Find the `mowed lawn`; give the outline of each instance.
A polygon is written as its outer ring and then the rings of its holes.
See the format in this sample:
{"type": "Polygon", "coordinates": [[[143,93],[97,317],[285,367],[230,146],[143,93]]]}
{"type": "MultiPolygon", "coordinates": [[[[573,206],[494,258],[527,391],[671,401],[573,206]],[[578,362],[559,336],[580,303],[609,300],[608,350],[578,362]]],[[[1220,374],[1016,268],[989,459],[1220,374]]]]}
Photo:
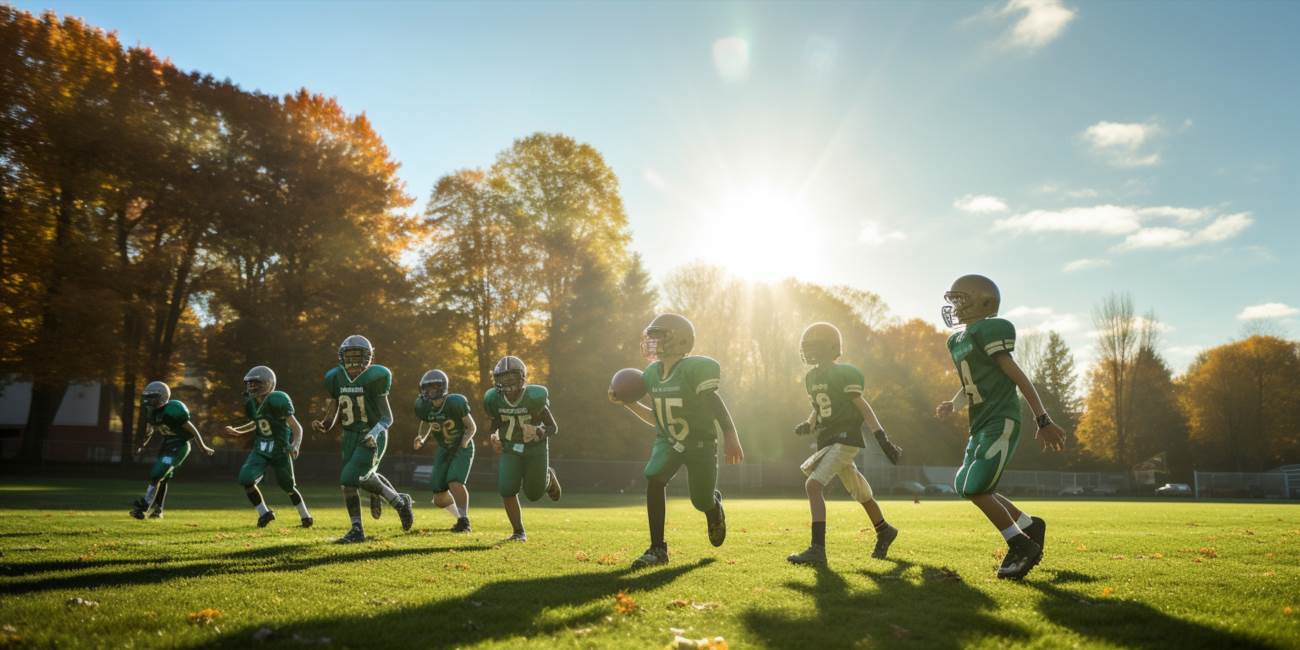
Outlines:
{"type": "Polygon", "coordinates": [[[729,539],[720,550],[708,545],[703,519],[677,489],[668,507],[669,566],[634,572],[627,566],[646,546],[644,511],[639,497],[569,495],[558,505],[545,501],[524,506],[530,541],[499,546],[509,529],[497,498],[485,489],[473,495],[474,533],[461,536],[444,530],[454,521],[419,492],[415,530],[403,535],[391,509],[380,521],[365,520],[372,541],[344,547],[331,543],[347,526],[337,490],[315,485],[305,492],[317,519],[316,528],[300,529],[295,511],[273,487],[265,492],[281,519],[260,531],[238,485],[188,483],[182,477],[172,486],[165,520],[136,522],[125,513],[139,485],[112,481],[0,483],[0,646],[135,647],[290,645],[300,647],[517,647],[525,641],[563,647],[664,648],[677,632],[693,638],[722,636],[732,648],[983,647],[1300,647],[1300,508],[1294,505],[1048,501],[1023,504],[1049,522],[1047,553],[1042,565],[1024,583],[1000,582],[992,576],[1003,542],[969,505],[958,501],[884,501],[886,516],[902,531],[888,561],[869,559],[873,536],[859,507],[843,500],[830,504],[827,570],[788,566],[784,557],[808,544],[806,505],[797,499],[728,499],[729,539]]]}

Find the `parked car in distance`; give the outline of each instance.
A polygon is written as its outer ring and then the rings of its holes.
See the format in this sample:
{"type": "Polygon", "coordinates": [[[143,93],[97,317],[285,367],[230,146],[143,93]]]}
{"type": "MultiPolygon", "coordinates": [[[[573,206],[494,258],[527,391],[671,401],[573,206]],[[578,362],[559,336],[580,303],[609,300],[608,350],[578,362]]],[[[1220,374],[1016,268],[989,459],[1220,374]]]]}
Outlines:
{"type": "Polygon", "coordinates": [[[925,494],[937,496],[955,496],[956,493],[952,485],[946,484],[930,484],[925,487],[925,494]]]}
{"type": "Polygon", "coordinates": [[[900,481],[894,485],[895,492],[900,492],[912,495],[922,495],[926,493],[926,487],[917,481],[900,481]]]}
{"type": "Polygon", "coordinates": [[[1073,485],[1068,486],[1062,487],[1058,493],[1059,496],[1081,496],[1084,492],[1083,486],[1073,485]]]}
{"type": "Polygon", "coordinates": [[[1119,490],[1115,487],[1111,486],[1098,485],[1093,487],[1085,488],[1084,493],[1089,495],[1102,496],[1113,496],[1117,494],[1119,490]]]}
{"type": "Polygon", "coordinates": [[[1155,490],[1156,496],[1169,497],[1189,497],[1193,496],[1193,492],[1190,486],[1184,483],[1166,483],[1155,490]]]}

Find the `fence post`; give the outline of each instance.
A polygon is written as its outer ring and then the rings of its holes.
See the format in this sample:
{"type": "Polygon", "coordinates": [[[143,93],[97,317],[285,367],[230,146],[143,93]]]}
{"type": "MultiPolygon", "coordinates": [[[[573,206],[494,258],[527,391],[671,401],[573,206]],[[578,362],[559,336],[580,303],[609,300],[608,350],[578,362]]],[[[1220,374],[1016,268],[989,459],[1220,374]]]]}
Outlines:
{"type": "Polygon", "coordinates": [[[1199,476],[1200,472],[1194,470],[1194,498],[1200,499],[1199,476]]]}

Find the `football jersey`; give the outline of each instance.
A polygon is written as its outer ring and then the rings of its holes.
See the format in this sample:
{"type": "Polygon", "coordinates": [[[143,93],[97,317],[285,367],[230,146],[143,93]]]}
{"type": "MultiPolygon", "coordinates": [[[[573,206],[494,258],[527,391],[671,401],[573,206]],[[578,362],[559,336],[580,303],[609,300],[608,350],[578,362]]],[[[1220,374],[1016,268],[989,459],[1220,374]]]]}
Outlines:
{"type": "Polygon", "coordinates": [[[955,333],[948,339],[948,347],[968,399],[971,431],[979,431],[986,425],[1001,419],[1020,420],[1020,404],[1016,385],[1001,369],[993,358],[996,353],[1014,351],[1016,335],[1014,326],[1006,319],[991,318],[977,321],[968,325],[961,331],[955,333]]]}
{"type": "Polygon", "coordinates": [[[461,445],[465,429],[463,419],[471,412],[466,397],[459,394],[449,394],[444,399],[440,407],[434,407],[434,401],[418,395],[415,402],[415,414],[419,420],[433,425],[434,435],[439,445],[446,449],[455,449],[461,445]]]}
{"type": "Polygon", "coordinates": [[[526,385],[522,394],[513,404],[495,387],[488,389],[484,397],[484,407],[490,418],[502,421],[502,429],[499,434],[504,450],[508,453],[523,453],[525,448],[545,443],[545,440],[535,440],[528,443],[524,442],[523,424],[536,426],[542,424],[541,414],[549,405],[549,393],[543,385],[526,385]]]}
{"type": "Polygon", "coordinates": [[[661,377],[662,361],[654,361],[642,372],[647,392],[652,399],[657,426],[657,436],[669,442],[679,452],[698,443],[716,444],[721,428],[705,395],[717,391],[720,385],[720,366],[714,359],[703,356],[687,356],[677,362],[666,377],[661,377]]]}
{"type": "Polygon", "coordinates": [[[391,389],[392,379],[391,373],[386,367],[379,365],[372,365],[367,368],[354,379],[349,377],[345,369],[341,365],[333,368],[325,374],[325,386],[328,395],[338,401],[340,412],[341,425],[345,432],[366,434],[380,416],[380,401],[388,395],[391,389]]]}
{"type": "Polygon", "coordinates": [[[147,415],[147,422],[152,427],[153,431],[161,436],[163,448],[178,446],[192,439],[192,433],[186,425],[191,419],[190,414],[186,406],[178,400],[169,400],[161,409],[150,409],[147,415]]]}
{"type": "Polygon", "coordinates": [[[815,413],[819,449],[837,443],[865,448],[865,441],[861,429],[864,418],[853,402],[863,392],[864,376],[856,367],[848,364],[837,363],[825,368],[815,366],[806,375],[804,383],[815,413]]]}
{"type": "Polygon", "coordinates": [[[281,391],[272,391],[259,404],[257,399],[250,397],[245,399],[244,406],[245,414],[256,423],[253,452],[266,456],[278,456],[287,453],[292,439],[292,431],[288,423],[288,418],[294,414],[294,408],[289,396],[281,391]]]}

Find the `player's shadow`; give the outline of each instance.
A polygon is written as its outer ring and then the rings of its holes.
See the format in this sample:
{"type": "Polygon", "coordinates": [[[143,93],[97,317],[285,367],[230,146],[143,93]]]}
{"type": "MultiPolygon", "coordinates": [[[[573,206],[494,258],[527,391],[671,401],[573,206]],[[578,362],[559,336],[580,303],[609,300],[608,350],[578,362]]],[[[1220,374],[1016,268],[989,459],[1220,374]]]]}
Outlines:
{"type": "MultiPolygon", "coordinates": [[[[626,592],[634,598],[641,592],[659,588],[689,572],[710,565],[715,560],[708,558],[689,564],[672,566],[653,571],[635,571],[629,568],[597,573],[581,573],[490,582],[467,595],[396,609],[351,609],[347,614],[311,619],[275,630],[272,640],[329,638],[335,645],[364,647],[374,642],[372,630],[383,630],[387,637],[401,639],[406,647],[450,648],[515,638],[543,638],[569,630],[595,625],[611,615],[616,593],[626,592]],[[562,612],[566,608],[577,611],[562,612]]],[[[216,643],[229,647],[248,647],[253,629],[231,631],[216,643]]]]}
{"type": "Polygon", "coordinates": [[[839,573],[828,567],[816,568],[815,583],[787,582],[786,588],[812,597],[814,613],[808,617],[768,608],[749,610],[742,615],[743,623],[768,646],[820,648],[849,647],[859,643],[884,647],[901,643],[940,650],[961,648],[978,639],[998,637],[1001,643],[1023,642],[1031,636],[1023,627],[994,616],[997,604],[984,593],[966,583],[955,573],[947,569],[891,559],[895,566],[883,573],[863,572],[875,585],[875,590],[853,589],[839,573]],[[920,567],[920,576],[908,573],[914,567],[920,567]]]}
{"type": "Polygon", "coordinates": [[[1071,571],[1045,572],[1036,573],[1025,583],[1043,594],[1038,607],[1043,616],[1054,624],[1071,630],[1081,637],[1122,647],[1155,650],[1166,648],[1272,648],[1276,646],[1249,636],[1218,629],[1163,613],[1146,603],[1123,599],[1122,595],[1102,596],[1095,577],[1071,571]],[[1089,592],[1097,595],[1083,595],[1062,586],[1089,584],[1089,592]]]}

